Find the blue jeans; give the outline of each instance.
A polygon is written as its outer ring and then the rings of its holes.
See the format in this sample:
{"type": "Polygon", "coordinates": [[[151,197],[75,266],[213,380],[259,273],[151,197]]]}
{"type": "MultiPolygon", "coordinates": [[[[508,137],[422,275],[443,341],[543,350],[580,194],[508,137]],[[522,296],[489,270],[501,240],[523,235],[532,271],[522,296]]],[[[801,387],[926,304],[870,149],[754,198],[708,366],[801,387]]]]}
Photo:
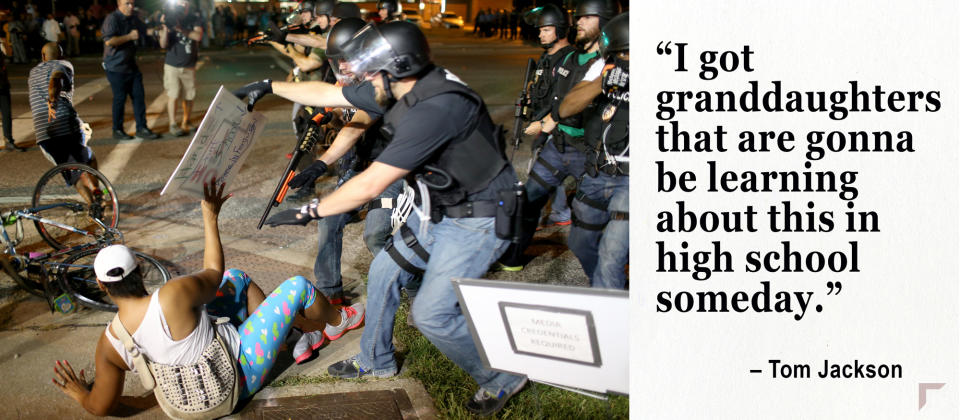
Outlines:
{"type": "MultiPolygon", "coordinates": [[[[338,214],[318,220],[318,253],[314,264],[315,285],[320,292],[328,297],[342,294],[341,262],[343,229],[350,218],[350,214],[338,214]]],[[[390,220],[392,209],[376,209],[368,211],[365,221],[364,241],[370,251],[375,255],[379,252],[390,236],[391,229],[390,220]]],[[[398,180],[381,193],[377,198],[391,198],[395,200],[402,191],[402,180],[398,180]]],[[[349,169],[338,181],[338,187],[358,173],[349,169]]]]}
{"type": "Polygon", "coordinates": [[[551,198],[551,212],[549,215],[547,220],[552,223],[559,222],[569,221],[571,217],[571,211],[567,203],[567,197],[564,185],[562,183],[556,187],[555,192],[551,198]]]}
{"type": "Polygon", "coordinates": [[[629,176],[611,176],[601,173],[595,177],[583,176],[577,189],[589,199],[606,205],[605,211],[595,208],[578,199],[574,200],[572,204],[575,219],[593,225],[606,225],[602,230],[591,230],[579,227],[575,221],[568,238],[568,246],[577,257],[590,280],[592,287],[622,289],[626,286],[625,266],[628,262],[629,252],[629,220],[611,219],[611,212],[629,213],[629,176]]]}
{"type": "MultiPolygon", "coordinates": [[[[561,187],[558,191],[562,190],[563,181],[568,175],[579,179],[585,172],[585,155],[571,146],[567,144],[563,153],[559,153],[552,137],[545,144],[539,153],[539,157],[532,167],[531,172],[536,174],[548,185],[544,185],[532,176],[528,177],[525,186],[528,201],[524,208],[524,214],[519,243],[511,246],[500,261],[506,266],[519,266],[525,263],[523,253],[532,240],[540,219],[540,214],[555,187],[561,187]],[[554,173],[538,160],[544,160],[559,172],[554,173]]],[[[564,193],[563,205],[566,205],[564,193]]],[[[554,206],[558,205],[556,197],[554,206]]]]}
{"type": "Polygon", "coordinates": [[[143,85],[142,73],[138,70],[130,73],[123,73],[106,71],[106,75],[111,87],[113,95],[112,113],[113,123],[113,130],[123,131],[123,127],[126,99],[129,94],[133,103],[133,107],[137,130],[147,129],[147,124],[145,116],[144,88],[143,85]]]}
{"type": "MultiPolygon", "coordinates": [[[[491,370],[484,367],[462,312],[451,280],[456,277],[475,278],[482,276],[490,266],[506,249],[507,241],[498,239],[494,232],[494,218],[445,218],[439,223],[430,223],[425,235],[419,235],[420,219],[412,212],[406,223],[413,231],[422,247],[430,253],[429,263],[424,263],[404,242],[399,233],[391,239],[397,251],[411,264],[425,270],[416,300],[411,310],[414,321],[421,332],[447,357],[470,375],[482,388],[495,394],[503,390],[511,391],[519,385],[522,377],[491,370]]],[[[397,372],[392,340],[396,311],[400,303],[400,291],[414,276],[398,266],[387,252],[379,252],[371,265],[367,289],[366,324],[361,339],[361,348],[357,360],[360,367],[378,376],[389,376],[397,372]]]]}

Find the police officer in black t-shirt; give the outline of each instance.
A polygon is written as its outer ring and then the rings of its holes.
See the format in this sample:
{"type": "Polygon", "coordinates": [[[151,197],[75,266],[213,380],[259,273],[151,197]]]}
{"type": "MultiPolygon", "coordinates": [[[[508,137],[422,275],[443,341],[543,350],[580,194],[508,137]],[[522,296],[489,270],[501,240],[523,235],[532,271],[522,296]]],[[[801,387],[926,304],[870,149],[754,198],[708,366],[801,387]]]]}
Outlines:
{"type": "Polygon", "coordinates": [[[265,81],[253,83],[233,92],[253,102],[270,92],[294,101],[317,106],[355,107],[362,110],[386,109],[382,130],[391,141],[369,167],[319,202],[305,207],[298,213],[278,212],[271,220],[274,224],[300,223],[349,211],[371,200],[395,181],[403,178],[416,193],[415,208],[401,229],[375,258],[370,268],[367,290],[367,325],[362,336],[360,354],[330,366],[331,375],[348,378],[393,376],[398,372],[391,335],[401,288],[418,273],[424,278],[412,310],[416,326],[437,348],[477,381],[481,389],[467,402],[467,410],[482,415],[492,414],[525,385],[526,378],[486,369],[475,346],[451,282],[452,278],[481,276],[505,249],[508,241],[499,237],[494,223],[502,190],[512,191],[517,178],[502,149],[499,130],[492,121],[481,98],[454,75],[432,64],[426,37],[410,22],[392,22],[376,26],[368,25],[348,43],[349,68],[368,82],[343,88],[320,82],[308,82],[295,85],[265,81]]]}
{"type": "Polygon", "coordinates": [[[569,93],[559,109],[560,117],[583,111],[585,118],[585,131],[584,140],[587,147],[586,175],[581,180],[573,207],[576,222],[571,230],[569,241],[570,247],[581,262],[594,287],[623,289],[626,285],[626,268],[629,252],[629,13],[622,13],[603,27],[600,48],[606,63],[599,77],[581,82],[569,93]]]}

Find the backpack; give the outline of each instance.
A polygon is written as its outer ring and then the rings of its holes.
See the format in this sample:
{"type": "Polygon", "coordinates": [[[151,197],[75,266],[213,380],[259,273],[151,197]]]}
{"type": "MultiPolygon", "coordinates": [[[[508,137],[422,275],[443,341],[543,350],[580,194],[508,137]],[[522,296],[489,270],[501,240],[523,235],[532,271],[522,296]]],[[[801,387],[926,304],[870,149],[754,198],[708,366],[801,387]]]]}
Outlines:
{"type": "Polygon", "coordinates": [[[143,355],[116,315],[110,326],[131,356],[144,388],[153,390],[159,405],[168,416],[175,419],[209,419],[221,417],[231,414],[238,401],[239,393],[239,375],[236,361],[229,353],[226,342],[219,334],[217,325],[227,322],[228,318],[218,318],[214,327],[214,338],[203,351],[199,360],[191,364],[183,365],[164,365],[147,360],[143,355]]]}

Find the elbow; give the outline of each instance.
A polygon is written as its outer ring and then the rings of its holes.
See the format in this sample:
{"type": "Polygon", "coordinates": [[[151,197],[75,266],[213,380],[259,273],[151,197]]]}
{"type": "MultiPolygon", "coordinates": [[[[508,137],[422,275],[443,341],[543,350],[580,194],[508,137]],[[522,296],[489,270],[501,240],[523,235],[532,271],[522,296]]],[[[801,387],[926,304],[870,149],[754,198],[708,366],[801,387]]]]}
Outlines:
{"type": "Polygon", "coordinates": [[[88,404],[83,404],[84,409],[90,414],[98,417],[102,417],[109,416],[113,411],[114,406],[106,406],[102,405],[98,406],[92,406],[88,404]]]}

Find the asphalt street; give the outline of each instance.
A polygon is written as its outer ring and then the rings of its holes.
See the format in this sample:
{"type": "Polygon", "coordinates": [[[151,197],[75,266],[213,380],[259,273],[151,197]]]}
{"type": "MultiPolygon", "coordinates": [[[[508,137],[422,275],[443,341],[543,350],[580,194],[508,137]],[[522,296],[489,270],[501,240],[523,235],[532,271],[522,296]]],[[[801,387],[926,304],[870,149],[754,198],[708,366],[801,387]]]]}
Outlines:
{"type": "MultiPolygon", "coordinates": [[[[164,135],[158,140],[115,141],[111,137],[111,91],[96,55],[73,58],[76,76],[75,104],[80,117],[94,128],[94,139],[90,144],[98,157],[100,168],[117,189],[121,205],[120,227],[128,245],[160,258],[175,276],[201,267],[202,234],[198,200],[159,193],[190,143],[191,136],[173,137],[167,133],[166,97],[162,90],[162,52],[152,51],[140,55],[150,128],[164,135]]],[[[259,102],[256,108],[268,117],[267,125],[229,189],[234,195],[222,209],[220,223],[227,265],[246,270],[267,291],[288,277],[300,274],[312,279],[312,267],[317,248],[315,226],[256,229],[256,225],[284,167],[295,140],[290,122],[291,102],[272,95],[259,102]]],[[[69,315],[50,314],[42,300],[25,296],[5,274],[0,274],[0,370],[5,373],[5,386],[0,389],[0,418],[49,416],[69,406],[75,407],[49,383],[54,359],[67,359],[92,372],[94,343],[111,314],[85,310],[69,315]]],[[[513,103],[519,90],[527,58],[536,58],[541,49],[515,41],[479,40],[458,31],[433,30],[429,34],[434,61],[451,70],[483,96],[495,121],[512,128],[513,103]]],[[[10,65],[15,138],[20,146],[32,145],[28,153],[0,152],[0,210],[27,207],[36,181],[51,165],[34,145],[26,82],[30,65],[10,65]]],[[[196,128],[219,87],[235,88],[252,81],[268,78],[283,80],[290,66],[280,55],[266,48],[237,47],[225,50],[202,51],[197,78],[197,96],[190,124],[196,128]]],[[[486,278],[526,282],[586,286],[586,277],[575,257],[564,245],[569,226],[540,230],[528,252],[533,259],[521,273],[489,273],[486,278]]],[[[372,258],[362,241],[362,223],[352,223],[345,229],[342,264],[345,289],[362,301],[367,269],[372,258]]],[[[323,350],[317,361],[277,370],[282,377],[297,374],[322,375],[328,364],[355,353],[360,334],[356,331],[323,350]]],[[[514,158],[518,172],[525,172],[531,156],[528,139],[514,158]]],[[[27,237],[21,251],[47,249],[27,224],[27,237]]],[[[321,195],[335,188],[336,177],[326,176],[317,187],[321,195]]],[[[128,101],[126,116],[127,132],[133,133],[133,111],[128,101]]],[[[137,392],[137,379],[127,379],[127,392],[137,392]]],[[[304,204],[287,200],[282,209],[304,204]]]]}

